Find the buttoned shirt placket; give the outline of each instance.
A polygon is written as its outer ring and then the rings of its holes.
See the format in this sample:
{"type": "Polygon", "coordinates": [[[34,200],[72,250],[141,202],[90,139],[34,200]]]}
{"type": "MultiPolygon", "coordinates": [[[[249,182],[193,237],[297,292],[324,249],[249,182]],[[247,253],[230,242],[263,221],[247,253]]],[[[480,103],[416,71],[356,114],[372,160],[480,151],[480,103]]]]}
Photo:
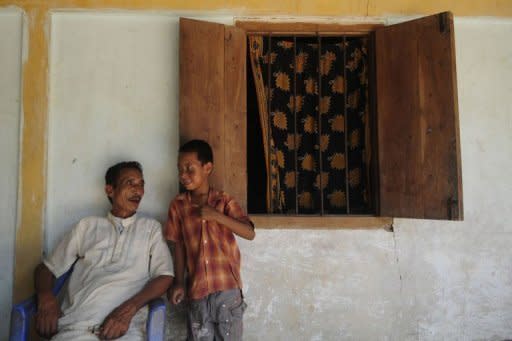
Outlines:
{"type": "Polygon", "coordinates": [[[207,226],[207,222],[204,218],[201,221],[201,231],[202,239],[201,243],[203,248],[203,255],[205,255],[205,266],[206,280],[207,288],[208,292],[210,292],[211,286],[209,279],[209,273],[208,269],[210,265],[210,260],[208,258],[209,253],[207,251],[207,246],[208,248],[207,241],[206,232],[207,226]]]}
{"type": "Polygon", "coordinates": [[[109,219],[112,224],[114,228],[114,234],[115,238],[110,265],[115,265],[120,262],[123,258],[123,252],[127,237],[128,233],[125,233],[128,226],[125,227],[123,224],[125,222],[121,219],[109,219]]]}

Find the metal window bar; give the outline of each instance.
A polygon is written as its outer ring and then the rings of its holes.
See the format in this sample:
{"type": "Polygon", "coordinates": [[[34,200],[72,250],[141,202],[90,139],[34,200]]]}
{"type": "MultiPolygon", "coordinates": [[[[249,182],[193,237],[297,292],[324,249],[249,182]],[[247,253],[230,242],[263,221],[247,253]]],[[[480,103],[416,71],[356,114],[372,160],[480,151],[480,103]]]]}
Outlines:
{"type": "Polygon", "coordinates": [[[298,145],[297,140],[298,142],[297,134],[298,136],[297,121],[297,108],[296,104],[297,96],[297,91],[296,87],[297,81],[297,36],[293,36],[294,42],[294,85],[293,100],[294,122],[294,150],[295,172],[295,212],[298,216],[299,212],[298,193],[298,174],[299,174],[297,157],[298,155],[298,145]]]}
{"type": "Polygon", "coordinates": [[[267,64],[268,62],[267,71],[267,105],[268,121],[267,138],[268,152],[271,154],[267,156],[269,159],[269,167],[267,176],[269,177],[269,182],[268,180],[270,199],[269,197],[270,209],[270,213],[274,213],[273,200],[272,175],[272,161],[271,157],[272,153],[271,139],[272,131],[271,106],[271,96],[270,98],[272,84],[271,79],[271,69],[272,65],[271,56],[271,52],[272,34],[269,34],[268,38],[267,57],[267,64]]]}
{"type": "Polygon", "coordinates": [[[323,192],[322,175],[323,167],[322,162],[321,139],[322,128],[321,121],[322,87],[321,56],[322,58],[322,40],[320,35],[317,31],[318,51],[318,112],[318,129],[317,133],[318,137],[317,143],[319,160],[319,180],[320,202],[320,215],[324,215],[324,199],[323,192]]]}
{"type": "Polygon", "coordinates": [[[348,215],[350,214],[349,185],[349,171],[348,140],[348,123],[347,110],[348,100],[347,102],[348,95],[347,97],[348,84],[346,76],[347,49],[347,43],[346,36],[343,36],[343,68],[345,88],[344,93],[344,122],[345,126],[344,130],[345,148],[345,178],[346,194],[345,192],[346,200],[346,214],[348,215]]]}

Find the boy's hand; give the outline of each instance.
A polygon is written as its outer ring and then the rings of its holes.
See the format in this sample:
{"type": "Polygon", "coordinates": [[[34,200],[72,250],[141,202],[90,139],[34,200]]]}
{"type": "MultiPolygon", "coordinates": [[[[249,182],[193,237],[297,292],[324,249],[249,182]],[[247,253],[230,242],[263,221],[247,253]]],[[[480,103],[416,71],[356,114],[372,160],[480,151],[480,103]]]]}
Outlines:
{"type": "Polygon", "coordinates": [[[172,304],[177,305],[184,299],[185,293],[184,286],[181,284],[174,284],[168,291],[168,299],[172,304]]]}
{"type": "Polygon", "coordinates": [[[210,206],[206,205],[201,207],[200,208],[200,215],[202,219],[207,220],[213,221],[217,221],[219,216],[222,216],[222,214],[215,209],[210,206]]]}

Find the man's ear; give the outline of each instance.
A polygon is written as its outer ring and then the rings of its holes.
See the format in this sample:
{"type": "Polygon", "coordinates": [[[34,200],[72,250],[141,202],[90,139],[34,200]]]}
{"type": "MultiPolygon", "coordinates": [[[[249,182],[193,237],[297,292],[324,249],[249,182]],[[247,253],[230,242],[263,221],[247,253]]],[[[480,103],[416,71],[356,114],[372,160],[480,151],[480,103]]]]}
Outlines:
{"type": "Polygon", "coordinates": [[[111,198],[112,194],[113,196],[114,189],[112,185],[108,184],[105,187],[105,191],[107,195],[107,196],[111,198]]]}
{"type": "Polygon", "coordinates": [[[207,162],[204,166],[204,168],[208,175],[210,175],[213,170],[213,163],[211,162],[207,162]]]}

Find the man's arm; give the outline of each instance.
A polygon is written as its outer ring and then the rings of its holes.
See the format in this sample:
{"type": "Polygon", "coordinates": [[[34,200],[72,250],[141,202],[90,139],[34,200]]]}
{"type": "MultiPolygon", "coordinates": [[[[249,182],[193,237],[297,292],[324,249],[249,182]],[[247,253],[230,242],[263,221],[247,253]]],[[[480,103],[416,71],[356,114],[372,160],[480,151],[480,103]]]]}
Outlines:
{"type": "Polygon", "coordinates": [[[255,232],[253,226],[247,223],[242,222],[229,216],[227,216],[209,206],[205,205],[206,206],[201,207],[201,217],[204,219],[217,221],[217,223],[224,225],[234,233],[239,236],[245,239],[249,240],[253,240],[255,237],[255,232]]]}
{"type": "Polygon", "coordinates": [[[105,319],[102,324],[99,336],[103,339],[114,339],[124,335],[129,328],[132,319],[139,309],[146,305],[151,300],[160,297],[167,291],[168,287],[172,284],[173,280],[172,276],[166,275],[161,275],[149,281],[142,290],[119,306],[112,311],[105,319]]]}
{"type": "Polygon", "coordinates": [[[53,274],[44,263],[40,263],[36,268],[34,273],[35,283],[35,287],[37,299],[36,330],[42,337],[49,338],[57,333],[58,329],[58,319],[62,314],[57,298],[53,294],[52,290],[55,277],[53,274]]]}
{"type": "Polygon", "coordinates": [[[171,251],[172,249],[175,274],[175,281],[173,286],[169,289],[168,296],[169,301],[176,305],[182,301],[184,297],[184,284],[185,262],[185,251],[183,243],[179,242],[174,242],[172,248],[170,244],[171,251]]]}

